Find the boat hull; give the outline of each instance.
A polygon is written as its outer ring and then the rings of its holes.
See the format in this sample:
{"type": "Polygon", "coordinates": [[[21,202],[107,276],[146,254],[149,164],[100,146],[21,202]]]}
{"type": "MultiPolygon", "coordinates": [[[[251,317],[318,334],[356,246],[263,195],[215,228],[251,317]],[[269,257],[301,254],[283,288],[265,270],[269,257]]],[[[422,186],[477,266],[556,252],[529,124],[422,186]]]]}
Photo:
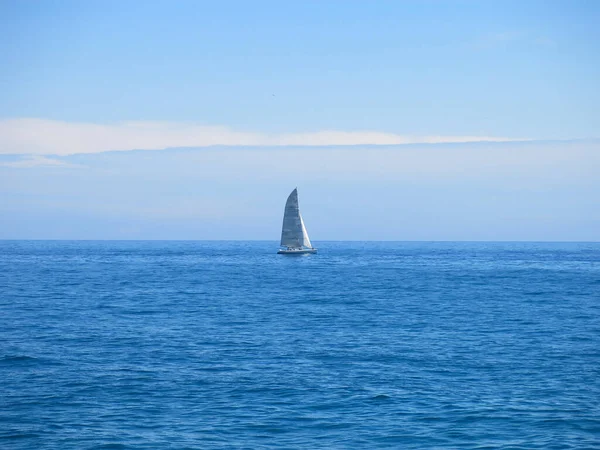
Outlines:
{"type": "Polygon", "coordinates": [[[278,250],[277,254],[293,255],[312,254],[317,253],[317,249],[313,248],[309,249],[282,249],[278,250]]]}

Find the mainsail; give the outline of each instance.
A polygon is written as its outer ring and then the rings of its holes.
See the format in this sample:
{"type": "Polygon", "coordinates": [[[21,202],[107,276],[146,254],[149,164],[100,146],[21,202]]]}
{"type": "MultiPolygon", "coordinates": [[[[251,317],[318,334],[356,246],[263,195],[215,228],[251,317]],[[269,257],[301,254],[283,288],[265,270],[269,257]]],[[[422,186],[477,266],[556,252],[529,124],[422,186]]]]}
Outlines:
{"type": "Polygon", "coordinates": [[[297,189],[294,189],[288,198],[285,206],[281,239],[281,246],[292,248],[301,248],[305,247],[312,248],[312,246],[299,211],[297,189]]]}

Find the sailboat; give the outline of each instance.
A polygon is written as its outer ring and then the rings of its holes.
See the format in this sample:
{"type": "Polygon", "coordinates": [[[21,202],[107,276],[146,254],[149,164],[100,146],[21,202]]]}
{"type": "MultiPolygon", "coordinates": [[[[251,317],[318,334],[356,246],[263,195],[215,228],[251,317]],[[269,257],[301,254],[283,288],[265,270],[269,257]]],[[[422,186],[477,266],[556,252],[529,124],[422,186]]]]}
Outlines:
{"type": "Polygon", "coordinates": [[[299,210],[297,188],[295,188],[291,193],[288,198],[285,206],[280,245],[285,248],[279,250],[277,254],[303,254],[316,253],[317,249],[312,247],[306,228],[299,210]]]}

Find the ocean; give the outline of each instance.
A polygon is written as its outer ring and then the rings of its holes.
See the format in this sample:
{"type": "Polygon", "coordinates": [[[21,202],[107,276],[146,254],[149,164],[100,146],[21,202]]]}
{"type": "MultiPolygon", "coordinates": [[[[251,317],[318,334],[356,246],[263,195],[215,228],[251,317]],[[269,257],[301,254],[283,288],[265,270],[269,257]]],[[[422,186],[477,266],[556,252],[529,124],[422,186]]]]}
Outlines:
{"type": "Polygon", "coordinates": [[[318,255],[277,256],[277,242],[127,241],[0,241],[0,449],[243,449],[389,448],[412,449],[600,449],[600,243],[323,242],[317,242],[318,255]]]}

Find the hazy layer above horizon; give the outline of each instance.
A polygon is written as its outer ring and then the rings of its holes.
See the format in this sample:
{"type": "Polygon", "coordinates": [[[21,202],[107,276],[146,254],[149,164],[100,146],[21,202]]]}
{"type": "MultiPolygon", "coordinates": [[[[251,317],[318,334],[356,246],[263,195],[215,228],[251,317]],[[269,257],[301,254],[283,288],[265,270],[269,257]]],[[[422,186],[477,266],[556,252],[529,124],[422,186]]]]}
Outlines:
{"type": "Polygon", "coordinates": [[[38,156],[4,155],[0,160],[0,217],[0,239],[278,239],[285,199],[294,186],[299,188],[300,205],[310,236],[315,240],[499,240],[600,241],[600,143],[592,141],[488,143],[331,147],[224,147],[99,153],[64,156],[38,156]]]}

